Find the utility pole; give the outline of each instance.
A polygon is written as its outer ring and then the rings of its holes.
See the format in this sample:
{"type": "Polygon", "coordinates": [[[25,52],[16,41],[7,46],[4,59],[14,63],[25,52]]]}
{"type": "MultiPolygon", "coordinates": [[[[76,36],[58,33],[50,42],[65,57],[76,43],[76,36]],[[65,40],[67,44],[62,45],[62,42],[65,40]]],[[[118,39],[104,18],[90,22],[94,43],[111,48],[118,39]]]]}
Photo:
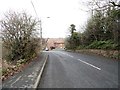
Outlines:
{"type": "Polygon", "coordinates": [[[42,40],[43,42],[42,37],[42,23],[40,18],[40,38],[41,42],[40,40],[41,50],[42,48],[42,40]]]}
{"type": "Polygon", "coordinates": [[[31,2],[32,5],[37,18],[38,18],[39,22],[40,22],[40,44],[42,50],[42,24],[41,19],[39,20],[39,18],[34,5],[32,1],[31,2]]]}

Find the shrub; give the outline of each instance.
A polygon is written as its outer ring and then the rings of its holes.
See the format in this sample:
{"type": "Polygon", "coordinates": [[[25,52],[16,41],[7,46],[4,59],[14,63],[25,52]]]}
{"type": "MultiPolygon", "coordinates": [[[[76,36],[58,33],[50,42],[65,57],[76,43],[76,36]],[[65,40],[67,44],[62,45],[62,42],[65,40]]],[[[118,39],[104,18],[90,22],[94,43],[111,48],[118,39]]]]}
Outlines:
{"type": "Polygon", "coordinates": [[[40,41],[37,36],[37,26],[38,21],[35,19],[31,17],[33,16],[26,15],[28,14],[24,12],[20,13],[12,12],[10,12],[6,14],[4,19],[0,21],[2,28],[1,27],[2,33],[2,37],[4,44],[4,48],[6,48],[8,52],[7,54],[7,58],[5,59],[13,61],[11,60],[15,60],[14,61],[22,59],[29,59],[35,54],[37,54],[37,52],[40,48],[39,40],[40,41]]]}
{"type": "Polygon", "coordinates": [[[81,45],[76,48],[77,50],[82,49],[86,48],[84,47],[86,46],[81,45]]]}
{"type": "Polygon", "coordinates": [[[86,47],[86,48],[93,49],[118,49],[119,48],[118,44],[113,44],[115,43],[111,40],[106,40],[108,41],[95,41],[91,43],[91,44],[86,47]]]}
{"type": "Polygon", "coordinates": [[[3,67],[2,71],[2,75],[5,75],[7,73],[7,69],[4,69],[3,67]]]}

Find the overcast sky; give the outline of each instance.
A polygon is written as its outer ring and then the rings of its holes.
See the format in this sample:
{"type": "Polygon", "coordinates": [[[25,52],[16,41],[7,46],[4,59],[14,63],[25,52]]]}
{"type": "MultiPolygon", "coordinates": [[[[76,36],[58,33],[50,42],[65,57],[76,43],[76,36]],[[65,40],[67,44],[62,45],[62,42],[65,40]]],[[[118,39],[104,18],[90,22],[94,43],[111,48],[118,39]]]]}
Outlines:
{"type": "MultiPolygon", "coordinates": [[[[42,21],[42,25],[43,37],[57,37],[57,38],[61,37],[65,37],[68,33],[68,29],[70,25],[71,24],[75,24],[77,30],[82,31],[81,27],[86,24],[87,18],[91,15],[88,12],[82,11],[87,9],[87,5],[86,7],[83,3],[82,5],[82,1],[89,1],[87,0],[32,0],[32,3],[33,2],[37,12],[39,19],[40,17],[42,21]],[[46,18],[49,17],[51,18],[46,18]]],[[[35,17],[36,15],[32,6],[31,2],[31,0],[1,0],[0,3],[0,17],[7,11],[11,10],[20,12],[24,10],[28,12],[30,14],[35,17]]]]}

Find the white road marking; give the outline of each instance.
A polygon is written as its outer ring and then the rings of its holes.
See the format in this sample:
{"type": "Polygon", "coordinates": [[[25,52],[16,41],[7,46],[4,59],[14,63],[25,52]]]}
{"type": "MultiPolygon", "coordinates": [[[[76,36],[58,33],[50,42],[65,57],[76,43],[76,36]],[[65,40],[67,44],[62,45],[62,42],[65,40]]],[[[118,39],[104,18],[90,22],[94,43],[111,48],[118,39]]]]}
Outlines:
{"type": "Polygon", "coordinates": [[[11,80],[7,82],[5,83],[11,83],[13,81],[11,80]]]}
{"type": "Polygon", "coordinates": [[[66,53],[60,52],[63,54],[69,56],[73,58],[73,56],[66,53]]]}
{"type": "Polygon", "coordinates": [[[86,64],[99,70],[101,70],[101,68],[95,66],[82,60],[78,59],[80,61],[86,64]]]}
{"type": "Polygon", "coordinates": [[[22,76],[20,76],[15,80],[16,81],[12,83],[11,86],[12,88],[14,83],[15,84],[18,80],[19,81],[22,76]]]}
{"type": "Polygon", "coordinates": [[[70,55],[70,57],[74,58],[73,57],[73,56],[70,55]]]}
{"type": "MultiPolygon", "coordinates": [[[[100,70],[102,69],[98,67],[91,64],[79,59],[76,60],[82,61],[81,62],[86,64],[98,70],[100,70]]],[[[61,52],[61,54],[63,54],[71,57],[74,58],[73,56],[66,53],[61,52]]]]}

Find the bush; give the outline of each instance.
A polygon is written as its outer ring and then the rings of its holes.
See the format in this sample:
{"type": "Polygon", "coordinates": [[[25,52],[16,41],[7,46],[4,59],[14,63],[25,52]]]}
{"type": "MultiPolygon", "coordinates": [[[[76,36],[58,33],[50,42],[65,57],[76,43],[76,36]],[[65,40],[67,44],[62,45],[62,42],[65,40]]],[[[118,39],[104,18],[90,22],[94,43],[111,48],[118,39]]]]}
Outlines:
{"type": "Polygon", "coordinates": [[[7,73],[7,69],[4,69],[3,67],[2,71],[2,75],[5,75],[7,73]]]}
{"type": "Polygon", "coordinates": [[[82,49],[86,48],[84,47],[86,46],[81,45],[76,48],[77,50],[82,49]]]}
{"type": "Polygon", "coordinates": [[[86,47],[86,48],[91,49],[118,49],[120,47],[116,44],[113,44],[115,43],[111,40],[106,40],[108,41],[95,41],[91,43],[91,44],[86,47]]]}
{"type": "Polygon", "coordinates": [[[38,21],[31,16],[24,12],[22,13],[10,12],[6,14],[4,19],[0,21],[1,26],[3,43],[4,43],[4,47],[8,52],[6,56],[5,56],[7,60],[12,60],[10,61],[14,60],[14,61],[22,59],[29,59],[40,50],[40,45],[39,43],[40,39],[38,39],[37,34],[37,29],[38,21]]]}

